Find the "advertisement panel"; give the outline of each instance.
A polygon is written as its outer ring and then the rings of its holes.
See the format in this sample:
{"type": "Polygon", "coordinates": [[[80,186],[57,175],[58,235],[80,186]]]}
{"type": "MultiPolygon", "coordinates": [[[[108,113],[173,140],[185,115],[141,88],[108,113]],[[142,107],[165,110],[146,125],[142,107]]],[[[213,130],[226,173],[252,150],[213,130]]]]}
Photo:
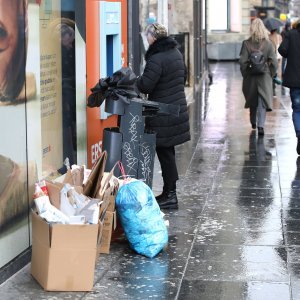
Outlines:
{"type": "Polygon", "coordinates": [[[55,171],[63,166],[62,141],[62,101],[61,97],[62,93],[61,86],[61,42],[60,37],[61,15],[60,3],[57,1],[42,1],[40,8],[40,70],[41,74],[40,83],[41,120],[42,142],[42,157],[43,175],[46,175],[51,170],[55,171]]]}
{"type": "Polygon", "coordinates": [[[26,75],[25,71],[26,59],[25,55],[28,41],[27,1],[13,0],[10,1],[0,0],[0,27],[1,31],[0,40],[0,139],[0,251],[0,267],[7,263],[10,259],[18,254],[29,246],[29,237],[27,221],[28,206],[27,187],[27,164],[26,141],[26,117],[25,94],[25,81],[26,75]]]}
{"type": "Polygon", "coordinates": [[[0,124],[2,128],[0,135],[0,269],[30,246],[30,231],[29,214],[35,182],[45,178],[54,178],[65,173],[65,157],[69,158],[70,164],[77,163],[92,165],[101,151],[103,131],[104,127],[117,126],[117,116],[110,116],[105,120],[100,120],[100,109],[89,109],[86,115],[86,97],[99,79],[101,65],[100,56],[103,49],[100,42],[100,31],[105,25],[100,25],[100,2],[117,2],[121,12],[119,20],[121,27],[120,37],[121,45],[118,51],[118,58],[122,66],[127,66],[127,1],[31,0],[0,0],[0,124]],[[81,16],[82,21],[79,28],[75,21],[75,9],[86,4],[85,18],[81,16]],[[87,64],[83,63],[86,54],[87,64]]]}
{"type": "MultiPolygon", "coordinates": [[[[43,178],[60,176],[65,170],[63,162],[66,157],[70,158],[71,163],[76,163],[76,110],[75,75],[75,29],[74,14],[75,0],[46,0],[42,1],[34,0],[0,0],[0,127],[0,194],[0,269],[30,246],[30,232],[29,215],[34,187],[34,183],[43,178]]],[[[80,112],[85,113],[85,105],[80,112]]]]}

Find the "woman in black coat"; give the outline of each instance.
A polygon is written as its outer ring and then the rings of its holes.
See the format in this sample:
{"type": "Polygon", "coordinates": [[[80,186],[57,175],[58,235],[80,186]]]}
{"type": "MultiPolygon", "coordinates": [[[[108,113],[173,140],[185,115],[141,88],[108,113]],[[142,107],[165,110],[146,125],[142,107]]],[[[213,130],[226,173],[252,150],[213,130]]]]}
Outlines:
{"type": "Polygon", "coordinates": [[[283,77],[283,86],[290,88],[290,94],[292,105],[293,112],[292,113],[292,117],[296,136],[298,140],[296,150],[299,156],[300,154],[300,58],[299,54],[300,44],[300,19],[298,19],[294,25],[295,28],[287,32],[286,33],[282,42],[278,50],[283,57],[287,59],[287,63],[285,71],[283,77]]]}
{"type": "Polygon", "coordinates": [[[176,192],[176,182],[178,179],[178,175],[175,158],[175,146],[190,140],[189,119],[187,108],[187,104],[184,90],[185,76],[185,67],[182,55],[177,48],[177,42],[172,38],[168,36],[166,28],[162,25],[157,23],[153,23],[148,26],[145,33],[149,44],[149,47],[145,55],[146,65],[143,74],[137,81],[137,87],[143,93],[148,95],[148,100],[169,104],[180,105],[180,111],[179,116],[167,115],[146,118],[146,128],[156,132],[156,152],[161,165],[162,174],[164,185],[162,194],[156,197],[157,201],[161,208],[178,208],[178,202],[176,192]]]}

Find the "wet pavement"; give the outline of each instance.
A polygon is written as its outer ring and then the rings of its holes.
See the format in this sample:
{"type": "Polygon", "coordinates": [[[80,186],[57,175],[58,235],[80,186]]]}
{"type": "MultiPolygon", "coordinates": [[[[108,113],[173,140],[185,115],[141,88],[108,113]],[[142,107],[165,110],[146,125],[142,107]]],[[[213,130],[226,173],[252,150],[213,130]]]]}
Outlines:
{"type": "MultiPolygon", "coordinates": [[[[196,101],[190,105],[192,140],[177,148],[177,158],[180,177],[178,184],[179,210],[165,211],[165,218],[170,222],[168,248],[152,260],[134,253],[125,241],[112,244],[110,254],[101,256],[96,265],[94,290],[89,293],[66,293],[44,292],[30,275],[30,264],[6,282],[0,286],[0,299],[185,299],[211,299],[216,300],[251,299],[300,299],[300,161],[296,153],[296,140],[293,128],[289,95],[281,96],[281,88],[277,87],[277,97],[274,101],[274,110],[267,117],[264,137],[258,137],[256,132],[251,129],[247,110],[243,110],[244,100],[241,91],[241,78],[238,64],[233,62],[223,62],[210,65],[214,76],[212,85],[201,91],[202,102],[196,101]]],[[[156,161],[153,189],[156,195],[160,192],[162,184],[158,165],[156,161]]]]}

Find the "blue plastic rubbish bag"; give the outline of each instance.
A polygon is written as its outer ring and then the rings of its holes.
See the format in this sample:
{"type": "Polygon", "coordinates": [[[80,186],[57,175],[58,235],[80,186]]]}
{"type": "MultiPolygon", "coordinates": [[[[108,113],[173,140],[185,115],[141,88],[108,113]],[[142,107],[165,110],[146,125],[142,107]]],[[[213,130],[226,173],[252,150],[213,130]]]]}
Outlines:
{"type": "Polygon", "coordinates": [[[116,207],[119,219],[124,230],[126,236],[132,249],[138,253],[151,258],[157,255],[164,247],[168,241],[168,235],[167,228],[165,224],[159,207],[151,189],[142,181],[137,180],[123,185],[119,190],[116,199],[116,207]]]}

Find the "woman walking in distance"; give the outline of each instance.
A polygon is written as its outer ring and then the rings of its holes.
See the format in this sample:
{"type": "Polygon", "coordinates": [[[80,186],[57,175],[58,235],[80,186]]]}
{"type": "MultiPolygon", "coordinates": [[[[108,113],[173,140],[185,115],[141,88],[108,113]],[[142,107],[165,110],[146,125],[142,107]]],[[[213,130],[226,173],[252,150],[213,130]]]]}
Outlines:
{"type": "Polygon", "coordinates": [[[178,179],[178,175],[175,157],[175,146],[190,140],[189,118],[184,87],[186,76],[186,70],[182,55],[177,48],[177,42],[172,38],[168,36],[166,28],[162,25],[158,23],[149,24],[145,32],[149,46],[145,56],[146,63],[144,71],[142,75],[137,81],[137,87],[143,93],[148,95],[148,100],[155,101],[167,104],[174,104],[180,106],[179,116],[175,116],[169,115],[150,117],[146,119],[146,128],[156,132],[156,151],[161,167],[164,185],[162,194],[156,197],[158,203],[161,208],[178,208],[178,203],[176,191],[176,182],[178,179]]]}
{"type": "Polygon", "coordinates": [[[243,41],[239,60],[241,73],[243,77],[243,81],[242,90],[246,101],[245,108],[250,108],[250,122],[253,129],[258,128],[258,135],[263,136],[264,134],[264,128],[266,116],[266,111],[272,111],[273,93],[272,82],[277,70],[277,57],[272,43],[269,39],[269,33],[261,20],[257,18],[252,23],[250,29],[250,37],[246,40],[243,41]],[[264,62],[264,66],[263,73],[257,74],[253,74],[249,61],[250,55],[259,51],[263,54],[262,58],[264,62]]]}

